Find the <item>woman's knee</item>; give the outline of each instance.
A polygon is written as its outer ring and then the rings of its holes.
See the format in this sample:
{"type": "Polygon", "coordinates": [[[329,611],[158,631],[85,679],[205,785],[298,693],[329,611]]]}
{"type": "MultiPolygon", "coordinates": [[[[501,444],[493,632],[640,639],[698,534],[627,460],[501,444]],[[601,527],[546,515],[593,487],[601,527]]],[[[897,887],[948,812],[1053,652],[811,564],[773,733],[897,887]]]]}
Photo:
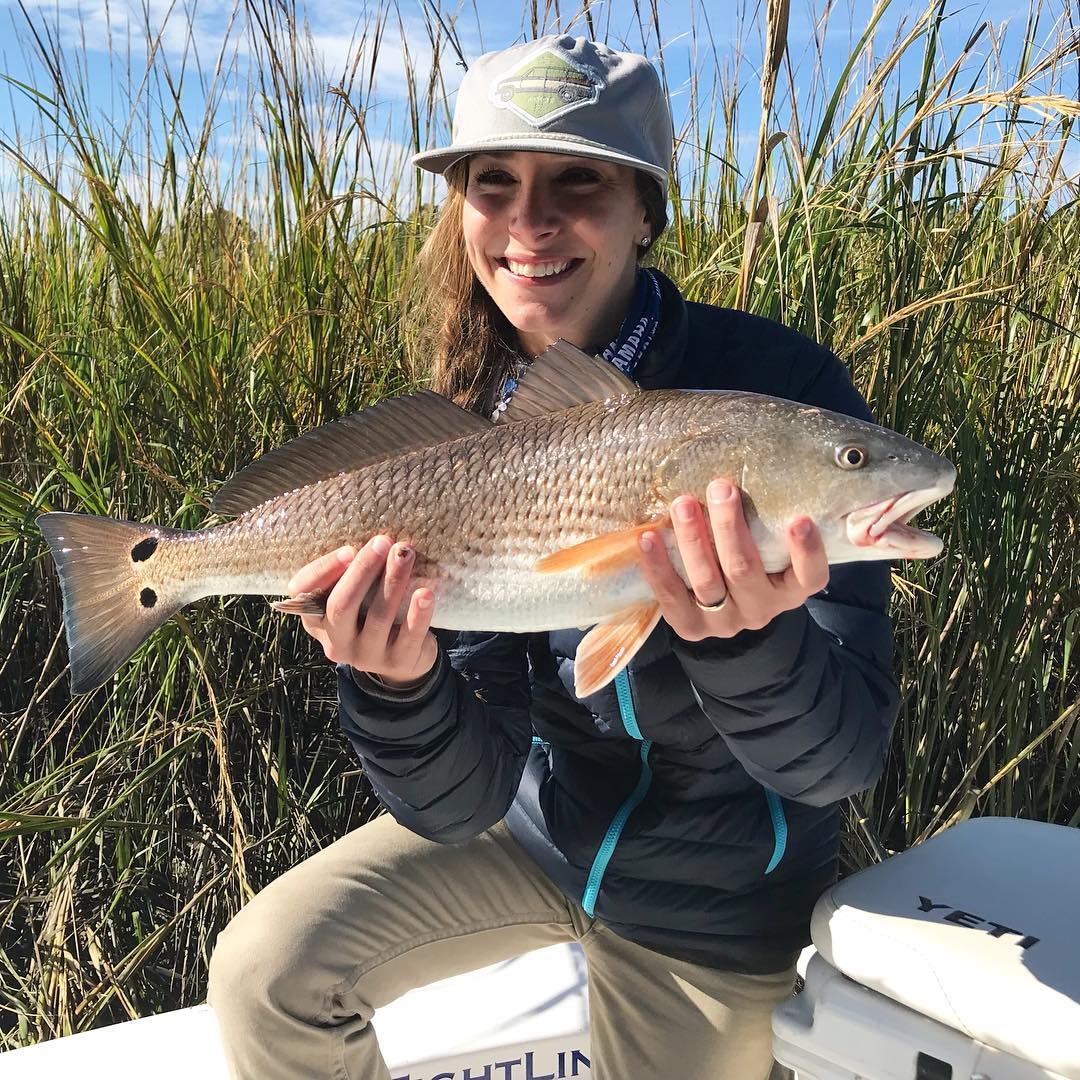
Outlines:
{"type": "Polygon", "coordinates": [[[260,894],[236,915],[218,937],[209,964],[208,999],[215,1009],[228,1008],[284,1010],[295,1015],[318,1012],[319,1004],[312,1001],[307,988],[312,983],[305,970],[311,966],[313,956],[302,930],[303,912],[284,910],[273,904],[265,894],[260,894]]]}

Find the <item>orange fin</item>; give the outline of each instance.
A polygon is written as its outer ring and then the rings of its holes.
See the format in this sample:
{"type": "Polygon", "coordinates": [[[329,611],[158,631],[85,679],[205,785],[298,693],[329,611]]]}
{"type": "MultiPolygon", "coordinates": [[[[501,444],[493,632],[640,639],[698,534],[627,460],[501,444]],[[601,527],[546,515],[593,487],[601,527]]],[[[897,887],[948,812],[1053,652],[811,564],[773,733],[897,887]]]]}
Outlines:
{"type": "Polygon", "coordinates": [[[604,687],[626,666],[654,629],[660,618],[660,609],[657,603],[649,602],[620,612],[607,621],[596,626],[585,635],[578,647],[575,662],[575,692],[580,699],[604,687]]]}
{"type": "Polygon", "coordinates": [[[638,542],[642,532],[670,527],[670,518],[666,514],[624,530],[606,534],[557,551],[543,557],[534,564],[533,569],[537,572],[545,574],[576,570],[589,579],[625,569],[638,561],[638,542]]]}
{"type": "Polygon", "coordinates": [[[325,615],[326,609],[327,593],[305,592],[283,600],[274,601],[269,604],[274,610],[288,614],[303,615],[325,615]]]}

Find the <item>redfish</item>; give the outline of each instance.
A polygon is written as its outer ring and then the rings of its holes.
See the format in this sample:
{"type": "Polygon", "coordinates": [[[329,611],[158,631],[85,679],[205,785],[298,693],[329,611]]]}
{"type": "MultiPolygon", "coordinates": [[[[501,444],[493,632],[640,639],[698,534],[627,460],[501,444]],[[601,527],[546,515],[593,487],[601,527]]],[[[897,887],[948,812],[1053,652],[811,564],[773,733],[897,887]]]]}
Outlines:
{"type": "MultiPolygon", "coordinates": [[[[704,502],[707,483],[719,476],[740,487],[747,521],[768,572],[789,565],[785,526],[796,515],[808,515],[819,529],[829,562],[929,558],[941,552],[941,540],[906,524],[918,511],[951,492],[956,476],[952,463],[895,432],[837,413],[772,397],[735,391],[642,390],[611,365],[559,341],[532,364],[498,423],[464,410],[431,391],[397,397],[298,437],[238,472],[217,492],[212,509],[236,520],[197,531],[66,513],[47,513],[37,518],[60,572],[73,693],[88,692],[104,683],[154,630],[187,604],[213,594],[281,595],[297,570],[321,555],[384,533],[416,549],[412,583],[435,591],[434,627],[522,633],[591,626],[576,652],[576,692],[583,697],[600,689],[627,664],[661,618],[656,601],[639,569],[638,540],[644,530],[658,531],[685,580],[667,509],[674,497],[690,492],[704,502]]],[[[276,609],[299,614],[321,610],[324,597],[300,596],[274,603],[276,609]]]]}

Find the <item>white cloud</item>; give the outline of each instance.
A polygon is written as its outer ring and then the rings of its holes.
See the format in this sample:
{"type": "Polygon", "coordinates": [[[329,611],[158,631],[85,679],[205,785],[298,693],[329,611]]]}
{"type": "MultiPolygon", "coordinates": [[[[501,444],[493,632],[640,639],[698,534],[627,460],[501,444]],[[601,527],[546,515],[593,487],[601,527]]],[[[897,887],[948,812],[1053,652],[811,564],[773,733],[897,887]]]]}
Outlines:
{"type": "MultiPolygon", "coordinates": [[[[145,5],[127,0],[27,0],[25,7],[34,24],[54,32],[63,47],[76,46],[92,53],[110,54],[122,59],[130,46],[137,54],[146,52],[149,42],[173,55],[179,55],[194,46],[205,64],[213,64],[234,8],[232,0],[201,0],[195,5],[174,4],[167,0],[145,0],[145,5]]],[[[24,23],[15,4],[8,0],[3,5],[11,10],[17,34],[24,23]]]]}
{"type": "MultiPolygon", "coordinates": [[[[380,94],[400,98],[406,97],[411,75],[420,95],[425,94],[432,75],[435,55],[427,25],[421,18],[414,16],[402,17],[401,21],[384,14],[377,17],[384,21],[376,34],[376,18],[364,12],[347,29],[343,29],[344,20],[337,18],[331,21],[311,19],[310,39],[316,53],[329,75],[346,73],[355,66],[359,76],[366,80],[374,62],[374,86],[380,94]]],[[[448,91],[456,90],[463,71],[453,60],[454,52],[443,42],[440,60],[441,71],[448,91]]]]}

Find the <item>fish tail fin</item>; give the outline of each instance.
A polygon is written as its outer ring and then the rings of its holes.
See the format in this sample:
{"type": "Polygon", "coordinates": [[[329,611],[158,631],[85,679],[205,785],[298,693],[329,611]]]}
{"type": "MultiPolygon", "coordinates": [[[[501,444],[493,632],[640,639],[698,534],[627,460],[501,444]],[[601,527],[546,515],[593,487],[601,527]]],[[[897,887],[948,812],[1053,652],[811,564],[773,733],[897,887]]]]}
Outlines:
{"type": "Polygon", "coordinates": [[[55,512],[42,514],[36,520],[51,550],[60,578],[73,693],[85,693],[103,684],[157,628],[194,597],[176,595],[175,589],[154,588],[147,570],[160,543],[170,538],[189,534],[184,531],[88,515],[55,512]]]}
{"type": "Polygon", "coordinates": [[[575,662],[575,692],[579,698],[583,698],[607,685],[628,664],[660,620],[660,606],[654,600],[623,610],[590,630],[578,645],[575,662]]]}

